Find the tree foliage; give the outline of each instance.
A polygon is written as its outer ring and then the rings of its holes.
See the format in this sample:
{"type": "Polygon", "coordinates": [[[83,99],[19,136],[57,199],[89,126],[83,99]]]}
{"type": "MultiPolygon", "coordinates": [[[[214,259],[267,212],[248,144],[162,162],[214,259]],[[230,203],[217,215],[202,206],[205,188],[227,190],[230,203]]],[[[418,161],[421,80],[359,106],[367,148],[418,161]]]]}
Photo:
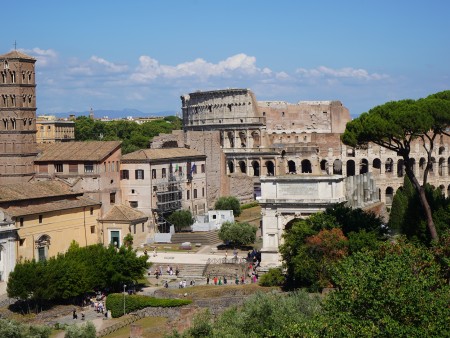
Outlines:
{"type": "Polygon", "coordinates": [[[232,196],[223,196],[225,197],[220,197],[216,202],[214,208],[216,210],[233,210],[233,215],[236,217],[240,215],[241,213],[240,203],[239,201],[236,197],[232,196]]]}
{"type": "Polygon", "coordinates": [[[65,328],[65,334],[64,338],[96,338],[96,329],[93,323],[89,321],[88,322],[80,326],[76,325],[77,324],[70,325],[65,328]]]}
{"type": "Polygon", "coordinates": [[[348,337],[439,337],[448,336],[448,318],[450,318],[450,287],[441,276],[440,266],[436,262],[434,257],[428,249],[414,246],[401,240],[397,243],[384,243],[377,251],[365,252],[359,252],[346,258],[337,265],[333,273],[333,282],[339,291],[330,293],[324,305],[326,323],[325,336],[348,337]]]}
{"type": "Polygon", "coordinates": [[[23,324],[18,322],[0,318],[0,337],[5,338],[46,338],[50,337],[51,331],[50,327],[23,324]]]}
{"type": "Polygon", "coordinates": [[[361,115],[347,124],[346,129],[341,139],[344,143],[353,147],[364,145],[372,142],[395,152],[403,158],[406,173],[417,192],[426,217],[428,230],[432,239],[438,241],[439,237],[435,227],[430,207],[424,189],[427,182],[427,176],[432,167],[432,156],[436,140],[441,135],[448,135],[447,129],[450,125],[450,91],[444,91],[416,101],[412,100],[404,100],[389,102],[376,107],[361,115]],[[423,176],[423,181],[419,182],[413,171],[413,163],[410,157],[410,153],[413,142],[419,142],[427,154],[427,163],[423,176]]]}
{"type": "Polygon", "coordinates": [[[139,124],[133,121],[123,120],[107,121],[93,120],[85,116],[78,116],[75,121],[75,138],[77,141],[100,140],[107,141],[118,140],[122,140],[122,153],[125,154],[141,149],[148,148],[151,140],[156,136],[163,133],[169,133],[173,130],[181,129],[181,121],[178,117],[172,116],[168,116],[161,119],[139,124]]]}
{"type": "Polygon", "coordinates": [[[221,226],[218,235],[219,238],[226,243],[232,244],[236,246],[246,245],[254,243],[256,239],[256,234],[257,228],[248,223],[230,222],[224,222],[221,226]]]}
{"type": "Polygon", "coordinates": [[[179,232],[180,231],[184,228],[186,228],[194,224],[194,220],[192,214],[189,210],[179,210],[175,211],[167,217],[168,221],[175,226],[175,230],[179,232]]]}
{"type": "MultiPolygon", "coordinates": [[[[407,176],[405,177],[403,187],[398,189],[394,197],[389,222],[389,229],[392,229],[394,233],[403,234],[410,240],[417,241],[426,245],[430,245],[432,240],[429,232],[427,229],[426,217],[417,192],[413,187],[407,176]]],[[[424,189],[427,199],[429,202],[435,226],[438,232],[441,233],[449,228],[450,220],[450,200],[445,198],[442,194],[441,190],[433,187],[427,184],[424,189]]]]}
{"type": "Polygon", "coordinates": [[[114,291],[121,290],[123,284],[131,284],[143,276],[145,270],[148,266],[145,256],[137,257],[136,252],[123,246],[118,250],[111,246],[107,248],[99,244],[81,248],[73,242],[67,253],[59,255],[43,262],[27,261],[18,263],[10,275],[7,287],[7,292],[9,297],[38,305],[47,302],[61,303],[72,302],[79,302],[84,293],[98,289],[114,291]]]}
{"type": "Polygon", "coordinates": [[[287,274],[287,287],[291,288],[306,287],[312,290],[319,290],[330,285],[330,271],[333,265],[351,252],[377,248],[379,240],[384,238],[384,230],[381,219],[360,209],[352,209],[338,203],[324,212],[316,213],[305,219],[294,220],[287,228],[283,236],[284,244],[279,247],[287,274]]]}

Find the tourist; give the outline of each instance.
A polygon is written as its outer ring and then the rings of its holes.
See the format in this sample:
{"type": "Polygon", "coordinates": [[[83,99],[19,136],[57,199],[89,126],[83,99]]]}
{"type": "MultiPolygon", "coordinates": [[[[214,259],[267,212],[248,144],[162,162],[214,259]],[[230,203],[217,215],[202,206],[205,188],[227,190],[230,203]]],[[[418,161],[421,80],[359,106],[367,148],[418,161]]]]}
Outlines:
{"type": "Polygon", "coordinates": [[[176,266],[176,270],[175,271],[176,277],[178,277],[180,271],[178,266],[176,266]]]}
{"type": "Polygon", "coordinates": [[[180,279],[179,286],[180,289],[183,288],[183,283],[180,279]]]}
{"type": "Polygon", "coordinates": [[[236,274],[235,283],[237,286],[239,283],[239,279],[237,275],[236,274]]]}
{"type": "Polygon", "coordinates": [[[168,272],[166,273],[170,275],[170,269],[171,271],[170,266],[167,266],[166,272],[168,272]]]}
{"type": "Polygon", "coordinates": [[[73,319],[77,319],[77,315],[76,310],[75,308],[73,311],[73,319]]]}
{"type": "Polygon", "coordinates": [[[173,270],[172,266],[170,266],[169,275],[172,276],[173,274],[173,270]]]}
{"type": "Polygon", "coordinates": [[[245,279],[243,275],[241,277],[241,284],[244,284],[245,283],[245,279]]]}
{"type": "Polygon", "coordinates": [[[186,280],[183,280],[182,284],[184,289],[185,288],[186,288],[187,285],[186,280]]]}
{"type": "Polygon", "coordinates": [[[153,256],[156,257],[157,255],[157,251],[156,246],[153,251],[153,256]]]}
{"type": "Polygon", "coordinates": [[[225,286],[227,284],[227,280],[225,275],[223,278],[223,282],[225,286]]]}
{"type": "Polygon", "coordinates": [[[214,285],[217,285],[218,280],[216,275],[213,280],[214,281],[214,285]]]}
{"type": "Polygon", "coordinates": [[[209,285],[209,281],[210,279],[208,274],[206,281],[206,284],[209,285]]]}
{"type": "Polygon", "coordinates": [[[218,285],[222,285],[222,279],[223,278],[219,277],[218,285]]]}

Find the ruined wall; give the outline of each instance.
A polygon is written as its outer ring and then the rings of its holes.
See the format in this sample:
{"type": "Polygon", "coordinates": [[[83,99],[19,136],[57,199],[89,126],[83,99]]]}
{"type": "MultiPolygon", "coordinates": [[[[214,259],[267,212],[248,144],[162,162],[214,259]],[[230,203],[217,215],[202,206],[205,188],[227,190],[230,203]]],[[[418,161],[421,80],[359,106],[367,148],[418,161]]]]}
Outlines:
{"type": "Polygon", "coordinates": [[[229,195],[235,196],[239,199],[241,203],[248,203],[254,201],[254,180],[250,177],[246,175],[238,174],[231,174],[229,178],[229,188],[230,190],[229,195]]]}
{"type": "Polygon", "coordinates": [[[194,149],[207,156],[206,161],[206,171],[207,193],[207,202],[210,207],[213,207],[216,200],[220,197],[228,194],[229,181],[225,171],[225,156],[220,146],[220,135],[219,131],[188,131],[185,134],[186,145],[187,143],[191,149],[194,149]]]}

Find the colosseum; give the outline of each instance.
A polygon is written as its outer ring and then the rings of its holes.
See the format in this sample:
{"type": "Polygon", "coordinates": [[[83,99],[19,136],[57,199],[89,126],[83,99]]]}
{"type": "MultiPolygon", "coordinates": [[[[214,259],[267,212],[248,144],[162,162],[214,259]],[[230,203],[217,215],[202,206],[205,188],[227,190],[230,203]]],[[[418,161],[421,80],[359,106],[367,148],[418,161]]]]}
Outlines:
{"type": "MultiPolygon", "coordinates": [[[[301,175],[337,175],[350,176],[371,172],[378,188],[379,199],[387,205],[391,205],[395,190],[402,185],[405,172],[402,158],[394,152],[370,143],[367,148],[352,148],[343,144],[340,139],[347,122],[351,119],[349,111],[340,101],[300,101],[296,103],[289,103],[282,101],[257,101],[253,92],[248,89],[226,89],[211,91],[201,91],[182,96],[183,142],[201,151],[216,136],[219,149],[211,150],[208,155],[209,171],[215,175],[222,173],[223,180],[209,181],[211,202],[219,196],[227,193],[238,196],[243,200],[259,195],[260,187],[260,176],[301,175]],[[243,184],[243,176],[251,180],[251,184],[243,184]],[[243,191],[244,186],[254,191],[243,191]],[[239,178],[239,184],[233,182],[239,178]]],[[[435,149],[433,160],[433,165],[428,178],[429,183],[441,189],[446,196],[450,196],[450,165],[449,140],[444,135],[435,149]]],[[[416,177],[422,177],[426,163],[426,154],[419,143],[415,143],[411,151],[416,177]]]]}

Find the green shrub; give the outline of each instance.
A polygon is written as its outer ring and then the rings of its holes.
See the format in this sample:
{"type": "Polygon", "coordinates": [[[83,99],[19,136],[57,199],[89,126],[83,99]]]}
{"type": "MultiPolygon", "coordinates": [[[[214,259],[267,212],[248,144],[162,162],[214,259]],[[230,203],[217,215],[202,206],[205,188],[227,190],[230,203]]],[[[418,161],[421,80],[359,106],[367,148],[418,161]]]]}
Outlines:
{"type": "Polygon", "coordinates": [[[225,197],[220,197],[216,202],[214,208],[216,210],[233,210],[233,213],[235,217],[239,216],[241,213],[241,208],[240,204],[239,199],[233,196],[223,196],[225,197]]]}
{"type": "MultiPolygon", "coordinates": [[[[191,303],[191,300],[179,299],[162,299],[151,297],[139,295],[125,295],[125,309],[126,313],[132,312],[141,309],[148,307],[174,307],[186,305],[191,303]]],[[[124,311],[124,295],[118,293],[108,295],[106,301],[106,308],[111,311],[112,317],[114,318],[122,316],[124,311]]]]}
{"type": "Polygon", "coordinates": [[[275,286],[281,286],[284,284],[285,278],[280,268],[271,268],[267,273],[263,274],[259,280],[259,285],[268,287],[275,286]]]}

